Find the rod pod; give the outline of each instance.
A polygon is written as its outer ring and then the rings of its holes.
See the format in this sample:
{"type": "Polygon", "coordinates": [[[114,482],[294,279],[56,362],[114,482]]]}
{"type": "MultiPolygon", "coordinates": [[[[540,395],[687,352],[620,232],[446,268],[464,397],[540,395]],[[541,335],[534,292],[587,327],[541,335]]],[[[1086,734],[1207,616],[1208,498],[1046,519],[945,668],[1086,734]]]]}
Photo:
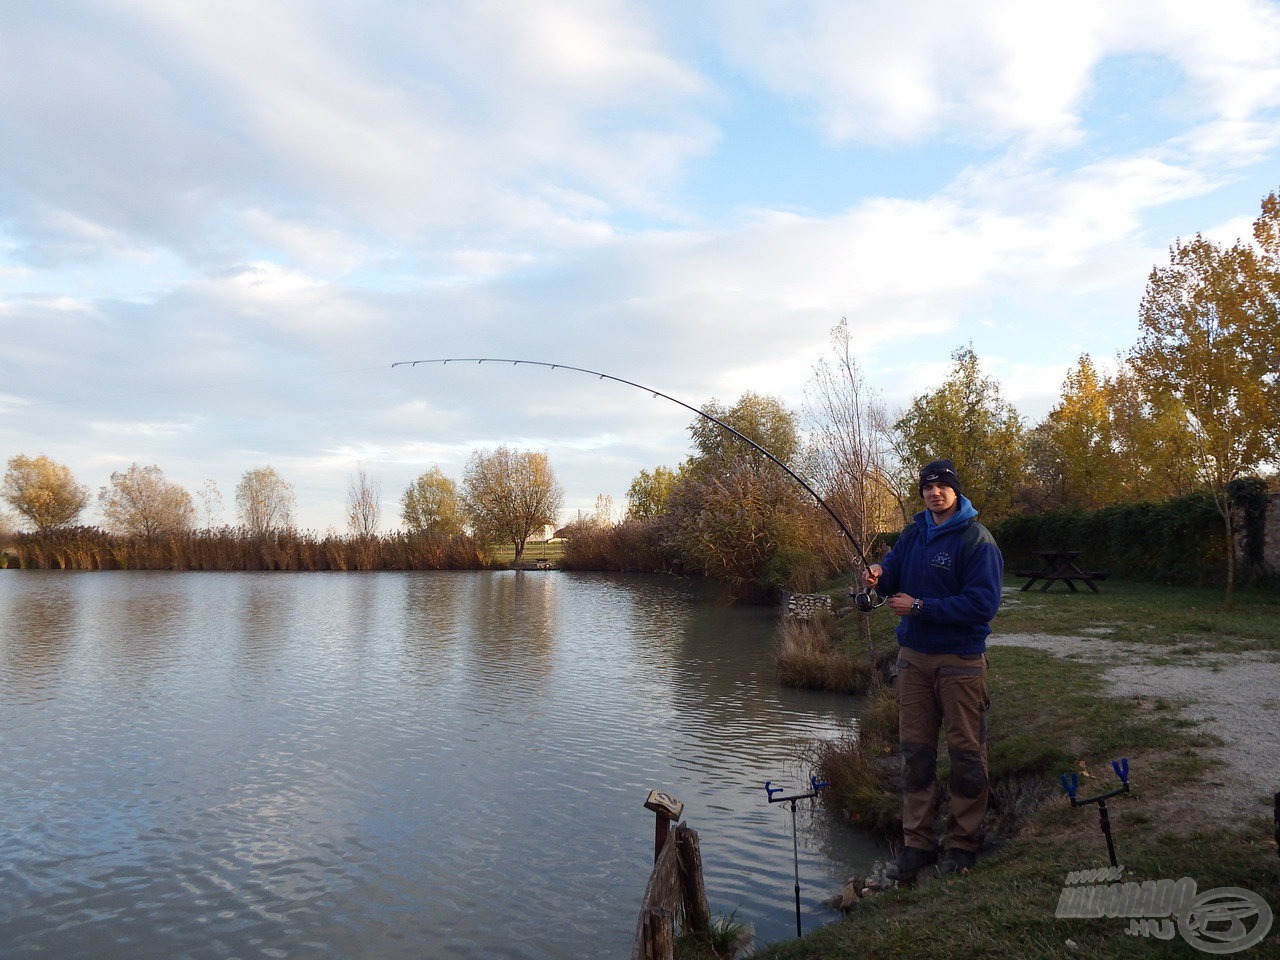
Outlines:
{"type": "Polygon", "coordinates": [[[1100,826],[1106,842],[1111,866],[1115,868],[1119,866],[1115,850],[1106,803],[1107,799],[1129,792],[1130,788],[1129,775],[1129,763],[1126,757],[1111,762],[1111,767],[1121,782],[1121,787],[1091,798],[1081,798],[1077,797],[1079,786],[1079,773],[1060,774],[1060,781],[1064,790],[1068,794],[1072,807],[1076,807],[1097,803],[1099,810],[1100,826]]]}

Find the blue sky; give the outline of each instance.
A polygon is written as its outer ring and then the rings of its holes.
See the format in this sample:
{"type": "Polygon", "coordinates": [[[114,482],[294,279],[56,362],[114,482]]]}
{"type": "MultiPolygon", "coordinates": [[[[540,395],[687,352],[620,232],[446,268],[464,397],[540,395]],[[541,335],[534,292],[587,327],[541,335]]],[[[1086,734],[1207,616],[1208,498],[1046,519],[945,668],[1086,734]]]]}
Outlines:
{"type": "Polygon", "coordinates": [[[1044,416],[1081,352],[1106,365],[1134,342],[1144,280],[1177,236],[1245,237],[1262,197],[1280,187],[1280,4],[1271,0],[1137,0],[1047,5],[1020,0],[867,2],[545,0],[342,4],[312,0],[144,0],[44,5],[0,1],[0,456],[49,454],[96,492],[115,470],[152,462],[194,492],[213,479],[232,522],[234,487],[246,470],[270,464],[295,486],[302,527],[344,530],[348,481],[360,467],[382,486],[384,527],[396,526],[399,494],[431,465],[459,478],[470,451],[504,444],[546,451],[567,491],[566,519],[607,493],[621,505],[636,473],[686,456],[688,412],[608,381],[534,368],[395,367],[397,361],[450,356],[509,356],[584,366],[643,383],[695,404],[758,390],[798,406],[833,325],[847,316],[868,383],[895,409],[940,381],[956,348],[969,343],[1029,422],[1044,416]]]}

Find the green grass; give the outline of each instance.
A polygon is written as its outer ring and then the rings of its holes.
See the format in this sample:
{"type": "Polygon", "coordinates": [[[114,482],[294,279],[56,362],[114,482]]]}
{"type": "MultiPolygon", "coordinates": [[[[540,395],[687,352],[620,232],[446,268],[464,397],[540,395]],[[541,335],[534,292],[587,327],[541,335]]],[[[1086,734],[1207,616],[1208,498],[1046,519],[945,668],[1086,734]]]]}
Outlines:
{"type": "MultiPolygon", "coordinates": [[[[1057,919],[1055,910],[1067,873],[1108,865],[1096,805],[1072,808],[1058,788],[1056,775],[1069,769],[1082,773],[1081,794],[1091,796],[1118,785],[1108,763],[1122,756],[1130,759],[1133,790],[1108,802],[1115,843],[1128,880],[1194,878],[1201,891],[1224,886],[1245,887],[1276,905],[1280,900],[1280,864],[1272,837],[1271,806],[1260,798],[1256,816],[1216,826],[1202,805],[1202,784],[1213,776],[1217,740],[1178,714],[1177,703],[1161,697],[1117,699],[1107,696],[1098,664],[1058,658],[1038,649],[1001,646],[992,655],[991,765],[993,782],[1040,784],[1012,839],[982,857],[971,875],[924,881],[915,888],[894,889],[858,902],[847,920],[835,921],[799,939],[766,947],[754,954],[761,960],[853,960],[873,956],[925,960],[959,957],[1041,960],[1087,956],[1141,959],[1200,955],[1178,934],[1168,941],[1126,934],[1128,919],[1057,919]]],[[[1249,591],[1237,594],[1234,611],[1225,610],[1222,592],[1107,581],[1099,593],[1015,593],[995,622],[997,632],[1099,636],[1169,647],[1211,651],[1280,650],[1280,595],[1249,591]]],[[[1241,957],[1280,957],[1280,932],[1274,931],[1241,957]]],[[[873,614],[873,631],[879,645],[891,632],[895,617],[873,614]]]]}
{"type": "MultiPolygon", "coordinates": [[[[1232,610],[1227,610],[1222,589],[1157,585],[1119,580],[1100,582],[1098,595],[1085,589],[1073,594],[1060,584],[1041,594],[1036,586],[1026,593],[1017,590],[1005,593],[1005,602],[992,627],[999,633],[1044,633],[1062,635],[1104,636],[1117,640],[1172,645],[1191,644],[1203,649],[1280,651],[1280,591],[1253,589],[1236,592],[1232,610]]],[[[1021,579],[1007,578],[1006,586],[1021,586],[1021,579]]]]}

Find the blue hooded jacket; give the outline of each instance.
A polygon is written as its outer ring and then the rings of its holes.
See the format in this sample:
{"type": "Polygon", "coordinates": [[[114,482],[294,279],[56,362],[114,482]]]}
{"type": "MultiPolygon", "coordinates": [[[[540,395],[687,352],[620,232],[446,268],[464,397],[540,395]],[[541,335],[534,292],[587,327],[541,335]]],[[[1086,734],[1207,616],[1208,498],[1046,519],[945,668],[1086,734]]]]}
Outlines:
{"type": "Polygon", "coordinates": [[[929,510],[918,512],[880,564],[883,572],[876,588],[885,597],[901,592],[923,601],[922,613],[901,617],[897,630],[899,645],[927,654],[977,654],[985,651],[991,620],[1000,608],[1004,558],[989,531],[976,520],[978,512],[966,497],[959,495],[957,511],[944,524],[935,524],[929,510]]]}

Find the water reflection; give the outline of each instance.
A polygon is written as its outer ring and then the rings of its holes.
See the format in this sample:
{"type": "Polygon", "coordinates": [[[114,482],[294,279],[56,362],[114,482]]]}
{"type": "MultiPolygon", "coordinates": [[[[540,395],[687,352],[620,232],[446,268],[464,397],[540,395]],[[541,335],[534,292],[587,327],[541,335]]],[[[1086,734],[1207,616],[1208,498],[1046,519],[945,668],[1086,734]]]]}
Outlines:
{"type": "MultiPolygon", "coordinates": [[[[727,606],[712,590],[675,580],[558,574],[71,574],[35,571],[0,574],[0,724],[6,775],[0,782],[0,941],[16,952],[52,957],[108,956],[473,957],[582,958],[616,956],[628,949],[652,851],[652,816],[640,805],[650,787],[670,789],[686,802],[686,819],[702,833],[712,909],[750,919],[768,940],[789,936],[793,926],[790,814],[764,800],[763,780],[808,777],[796,753],[813,736],[835,736],[854,724],[850,700],[780,691],[773,679],[771,614],[727,606]]],[[[878,852],[857,837],[805,816],[802,858],[807,927],[830,918],[816,901],[878,852]]]]}

